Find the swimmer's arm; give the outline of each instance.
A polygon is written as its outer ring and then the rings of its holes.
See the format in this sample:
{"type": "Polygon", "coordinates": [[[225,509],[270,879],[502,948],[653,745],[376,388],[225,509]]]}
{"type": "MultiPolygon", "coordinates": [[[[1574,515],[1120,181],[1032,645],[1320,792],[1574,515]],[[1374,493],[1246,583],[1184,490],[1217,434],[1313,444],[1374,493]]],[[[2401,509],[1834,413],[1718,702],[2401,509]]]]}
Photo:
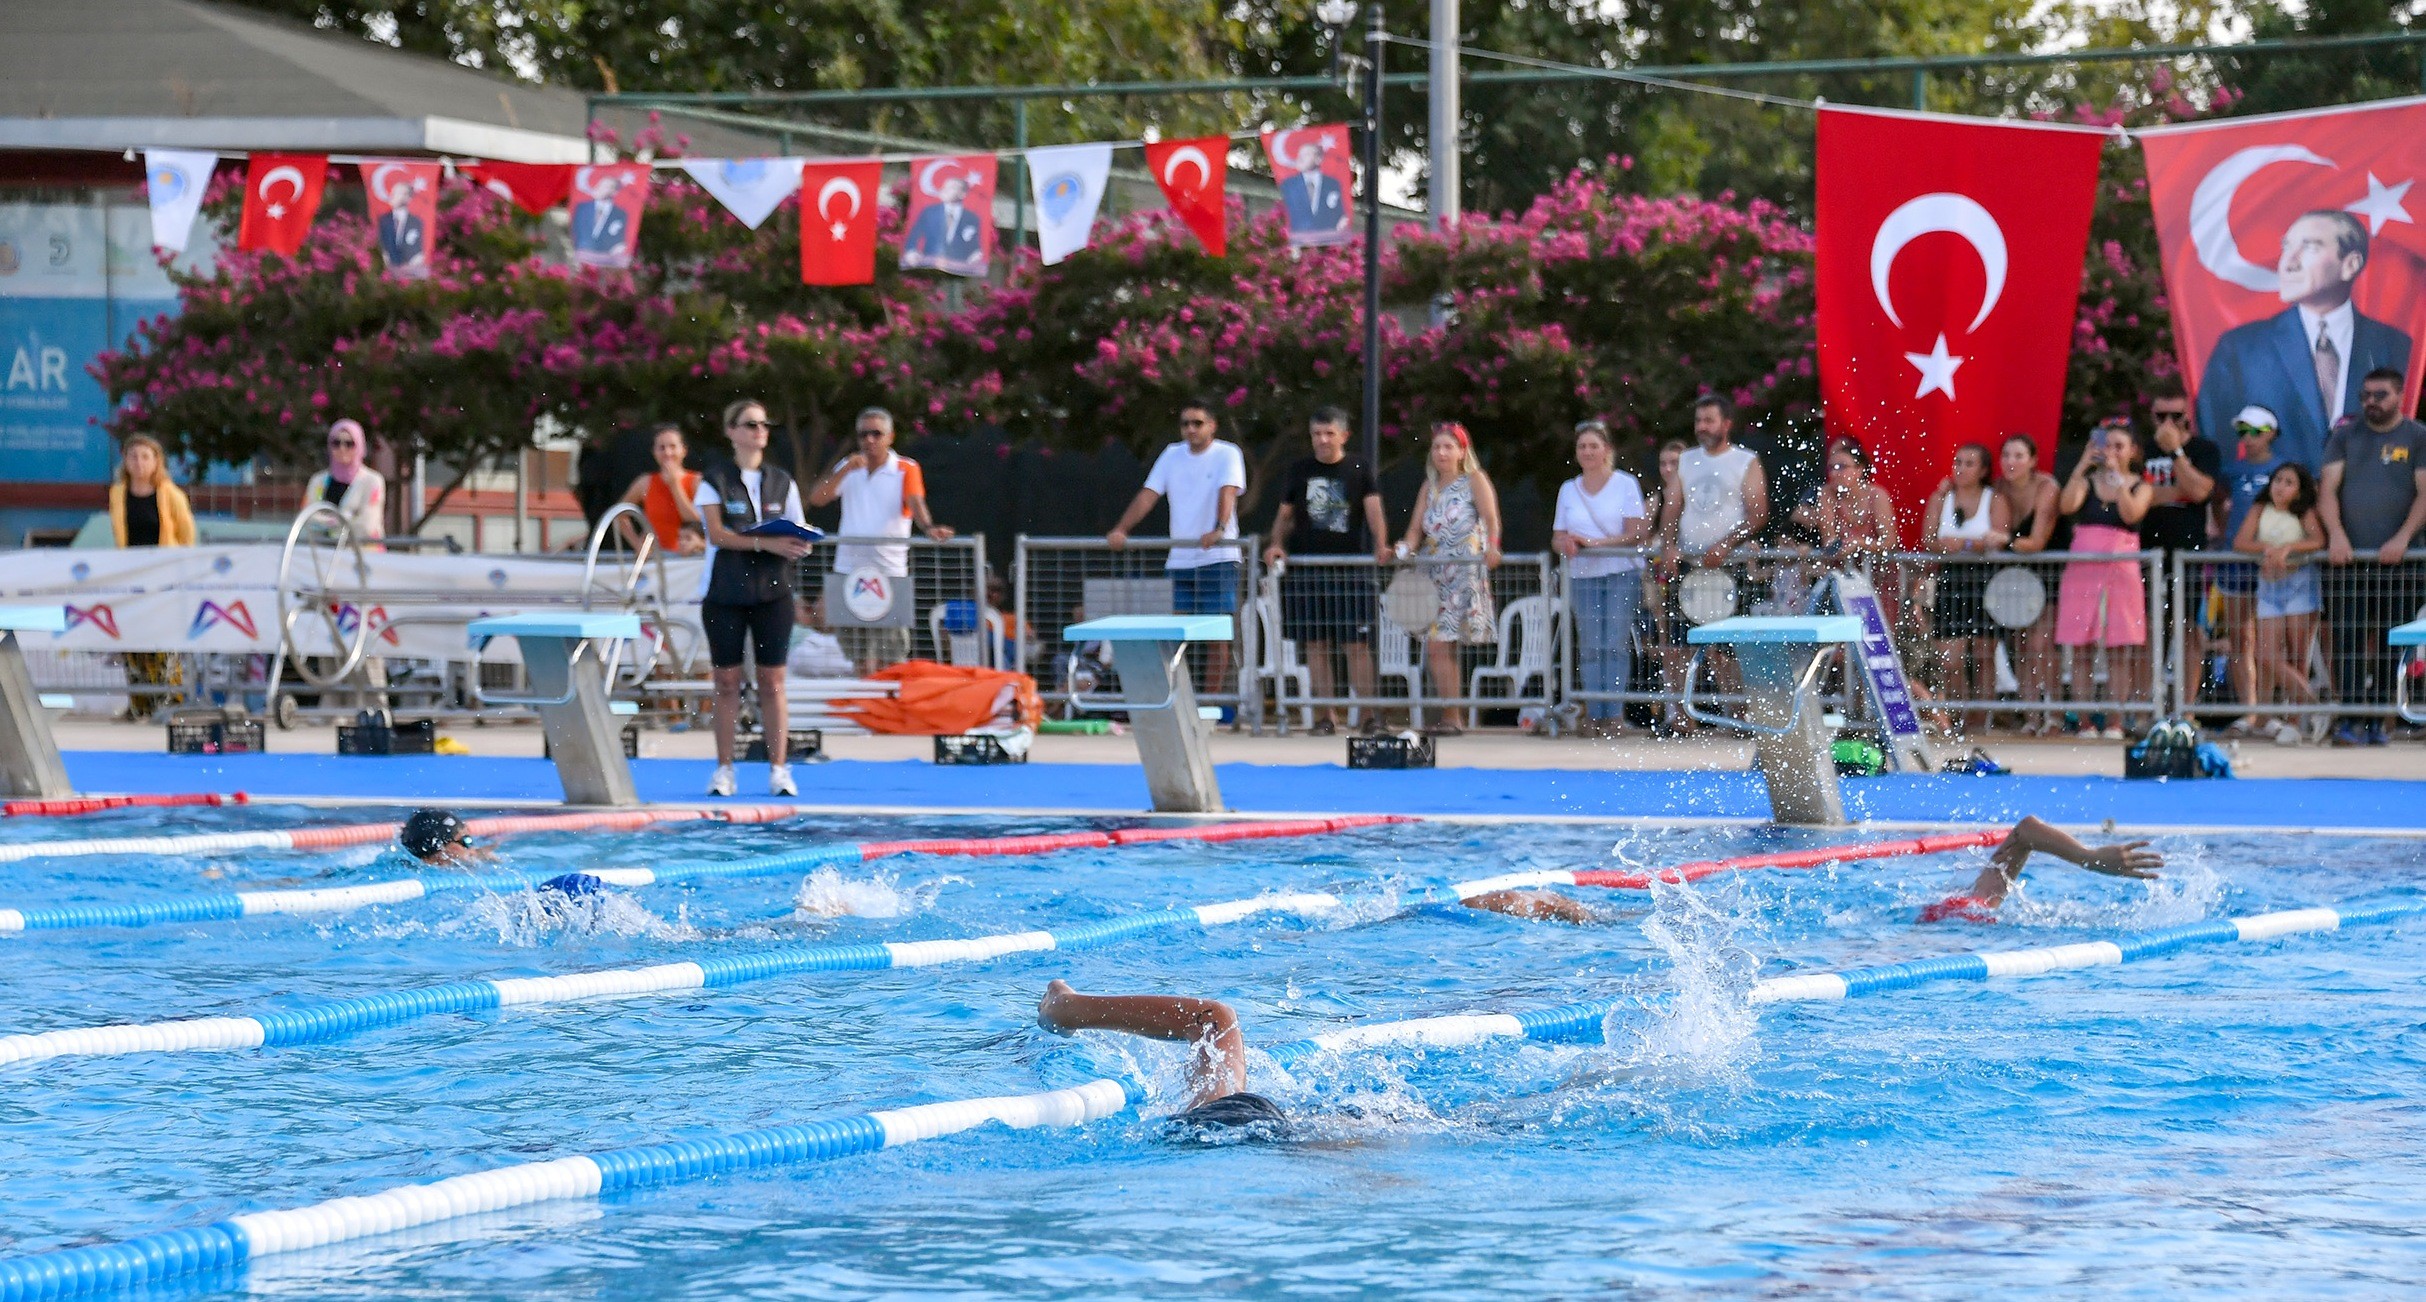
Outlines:
{"type": "Polygon", "coordinates": [[[1557,921],[1578,925],[1592,925],[1602,921],[1594,911],[1574,899],[1549,891],[1513,889],[1492,891],[1469,897],[1461,901],[1466,907],[1500,913],[1527,920],[1557,921]]]}
{"type": "Polygon", "coordinates": [[[2019,879],[2032,852],[2042,852],[2102,875],[2153,880],[2164,863],[2161,853],[2146,848],[2150,843],[2145,840],[2116,843],[2093,848],[2035,816],[2026,816],[2012,829],[1974,885],[1972,895],[1993,904],[2002,900],[2013,882],[2019,879]]]}
{"type": "Polygon", "coordinates": [[[1062,1035],[1090,1029],[1111,1030],[1155,1039],[1191,1043],[1195,1046],[1188,1073],[1192,1107],[1246,1090],[1246,1052],[1234,1010],[1218,1001],[1171,995],[1093,996],[1078,993],[1061,980],[1054,980],[1038,1005],[1038,1024],[1062,1035]]]}

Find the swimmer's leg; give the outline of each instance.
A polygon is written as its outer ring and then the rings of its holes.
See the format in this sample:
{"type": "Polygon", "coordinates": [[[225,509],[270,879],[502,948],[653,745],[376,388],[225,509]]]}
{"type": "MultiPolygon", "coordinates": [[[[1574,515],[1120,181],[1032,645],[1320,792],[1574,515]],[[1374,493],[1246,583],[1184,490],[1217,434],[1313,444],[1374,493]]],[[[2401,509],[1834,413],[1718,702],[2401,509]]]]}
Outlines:
{"type": "Polygon", "coordinates": [[[1591,925],[1602,921],[1594,911],[1572,898],[1550,891],[1530,889],[1513,889],[1486,892],[1462,900],[1466,907],[1500,913],[1527,920],[1564,922],[1576,925],[1591,925]]]}
{"type": "Polygon", "coordinates": [[[1193,1044],[1188,1072],[1191,1108],[1246,1090],[1247,1074],[1243,1039],[1234,1010],[1218,1001],[1171,995],[1090,996],[1076,992],[1062,980],[1052,981],[1038,1007],[1038,1024],[1060,1035],[1091,1029],[1110,1030],[1148,1038],[1193,1044]]]}

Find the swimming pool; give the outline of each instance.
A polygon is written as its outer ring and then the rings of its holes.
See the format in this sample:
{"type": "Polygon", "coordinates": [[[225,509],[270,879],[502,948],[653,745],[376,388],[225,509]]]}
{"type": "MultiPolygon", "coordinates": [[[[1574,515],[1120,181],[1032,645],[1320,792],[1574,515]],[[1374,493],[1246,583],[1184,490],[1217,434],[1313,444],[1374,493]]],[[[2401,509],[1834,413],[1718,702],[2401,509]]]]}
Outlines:
{"type": "MultiPolygon", "coordinates": [[[[204,1285],[329,1297],[853,1296],[909,1290],[1051,1295],[1406,1291],[1523,1294],[1673,1287],[1943,1295],[2003,1287],[2386,1293],[2415,1279],[2426,1116],[2414,1099],[2426,1046],[2418,922],[2186,952],[2142,965],[1753,1011],[1744,998],[1754,978],[1965,950],[2057,944],[2263,910],[2414,897],[2426,846],[2405,840],[2170,838],[2173,871],[2155,888],[2043,866],[2014,922],[1916,927],[1917,910],[1970,880],[1980,852],[1711,879],[1651,894],[1582,891],[1612,922],[1585,929],[1401,905],[1429,884],[1536,868],[1647,866],[1848,839],[1817,832],[1424,823],[1287,841],[1149,845],[981,860],[912,856],[798,876],[611,891],[560,916],[523,894],[430,899],[352,913],[14,936],[0,949],[1,1033],[237,1012],[456,980],[707,959],[809,942],[912,941],[1075,924],[1279,890],[1339,891],[1351,908],[919,970],[816,973],[670,996],[434,1016],[299,1048],[65,1060],[0,1068],[0,1256],[123,1237],[514,1163],[976,1095],[1029,1093],[1137,1070],[1169,1109],[1183,1054],[1174,1046],[1042,1033],[1031,1015],[1048,978],[1096,991],[1172,989],[1228,999],[1259,1046],[1367,1021],[1627,997],[1607,1048],[1516,1043],[1317,1056],[1284,1076],[1259,1059],[1251,1083],[1304,1115],[1293,1144],[1172,1145],[1135,1111],[1074,1129],[982,1130],[870,1156],[477,1217],[260,1262],[204,1285]]],[[[838,818],[520,837],[502,843],[508,865],[527,873],[739,859],[818,843],[1063,831],[1096,823],[838,818]]],[[[0,903],[146,899],[162,892],[377,881],[424,870],[370,847],[182,862],[112,856],[12,865],[0,903]]],[[[0,841],[371,821],[393,812],[254,808],[111,813],[0,829],[0,841]]]]}

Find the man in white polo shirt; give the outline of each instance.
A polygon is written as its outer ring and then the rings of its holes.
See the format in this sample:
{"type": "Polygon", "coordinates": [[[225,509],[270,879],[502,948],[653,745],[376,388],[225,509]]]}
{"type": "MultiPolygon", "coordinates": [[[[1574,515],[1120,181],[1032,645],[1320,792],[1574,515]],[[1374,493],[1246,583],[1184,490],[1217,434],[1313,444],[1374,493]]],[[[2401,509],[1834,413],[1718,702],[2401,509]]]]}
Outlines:
{"type": "MultiPolygon", "coordinates": [[[[864,409],[854,422],[857,451],[841,460],[809,489],[810,506],[823,506],[840,498],[843,510],[838,533],[840,538],[910,538],[913,523],[930,539],[941,541],[953,537],[953,530],[935,524],[928,511],[923,473],[917,462],[892,451],[895,434],[893,417],[881,406],[864,409]]],[[[910,629],[843,627],[834,630],[844,650],[862,676],[909,658],[910,629]]],[[[835,551],[833,572],[844,576],[866,568],[905,582],[909,575],[908,544],[839,544],[835,551]]]]}
{"type": "MultiPolygon", "coordinates": [[[[1105,540],[1116,550],[1126,547],[1129,532],[1161,499],[1169,500],[1171,548],[1165,564],[1172,584],[1175,614],[1236,614],[1243,558],[1238,546],[1237,501],[1247,482],[1243,452],[1236,444],[1217,438],[1217,418],[1209,401],[1189,401],[1179,410],[1182,441],[1168,446],[1157,459],[1144,485],[1105,540]]],[[[1210,644],[1204,690],[1213,693],[1231,692],[1229,643],[1210,644]]],[[[1225,721],[1234,716],[1225,708],[1225,721]]]]}

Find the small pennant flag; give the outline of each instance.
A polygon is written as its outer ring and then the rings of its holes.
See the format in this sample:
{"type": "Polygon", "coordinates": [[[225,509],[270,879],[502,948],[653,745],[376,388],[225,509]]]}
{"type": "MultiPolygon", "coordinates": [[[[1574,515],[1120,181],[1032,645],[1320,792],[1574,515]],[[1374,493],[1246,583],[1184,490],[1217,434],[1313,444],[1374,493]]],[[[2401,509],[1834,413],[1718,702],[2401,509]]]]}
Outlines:
{"type": "Polygon", "coordinates": [[[580,198],[570,214],[574,261],[581,265],[609,269],[627,269],[633,259],[651,175],[650,165],[630,163],[586,166],[576,169],[571,188],[580,198]]]}
{"type": "Polygon", "coordinates": [[[1345,243],[1353,238],[1352,220],[1354,215],[1348,126],[1332,124],[1265,132],[1263,140],[1287,215],[1288,241],[1292,246],[1313,246],[1345,243]]]}
{"type": "Polygon", "coordinates": [[[997,174],[997,157],[989,154],[912,159],[910,190],[900,264],[906,268],[930,268],[961,276],[982,277],[986,274],[995,239],[993,203],[997,174]]]}
{"type": "Polygon", "coordinates": [[[878,196],[882,165],[878,161],[805,164],[800,170],[801,222],[801,273],[803,284],[829,286],[866,285],[874,280],[878,196]]]}
{"type": "Polygon", "coordinates": [[[255,153],[250,158],[238,242],[240,250],[273,251],[290,256],[298,251],[321,202],[328,166],[326,156],[255,153]]]}
{"type": "Polygon", "coordinates": [[[530,164],[503,162],[482,162],[464,166],[464,173],[495,193],[507,198],[531,215],[538,216],[566,202],[570,193],[576,164],[530,164]]]}
{"type": "Polygon", "coordinates": [[[1039,212],[1038,239],[1044,265],[1054,265],[1086,247],[1105,192],[1113,146],[1099,143],[1032,149],[1025,153],[1035,202],[1039,212]]]}
{"type": "Polygon", "coordinates": [[[1221,258],[1226,252],[1225,191],[1229,140],[1225,135],[1150,143],[1145,146],[1146,161],[1169,204],[1196,234],[1208,255],[1221,258]]]}
{"type": "Polygon", "coordinates": [[[804,161],[796,158],[760,157],[755,158],[684,160],[681,164],[685,171],[750,229],[756,230],[783,200],[797,190],[804,161]]]}
{"type": "Polygon", "coordinates": [[[438,163],[392,160],[361,163],[368,209],[388,275],[404,279],[423,279],[429,277],[437,224],[436,207],[440,168],[438,163]]]}
{"type": "Polygon", "coordinates": [[[145,159],[147,185],[155,247],[181,253],[186,249],[189,236],[217,160],[215,153],[163,150],[146,150],[145,159]]]}

